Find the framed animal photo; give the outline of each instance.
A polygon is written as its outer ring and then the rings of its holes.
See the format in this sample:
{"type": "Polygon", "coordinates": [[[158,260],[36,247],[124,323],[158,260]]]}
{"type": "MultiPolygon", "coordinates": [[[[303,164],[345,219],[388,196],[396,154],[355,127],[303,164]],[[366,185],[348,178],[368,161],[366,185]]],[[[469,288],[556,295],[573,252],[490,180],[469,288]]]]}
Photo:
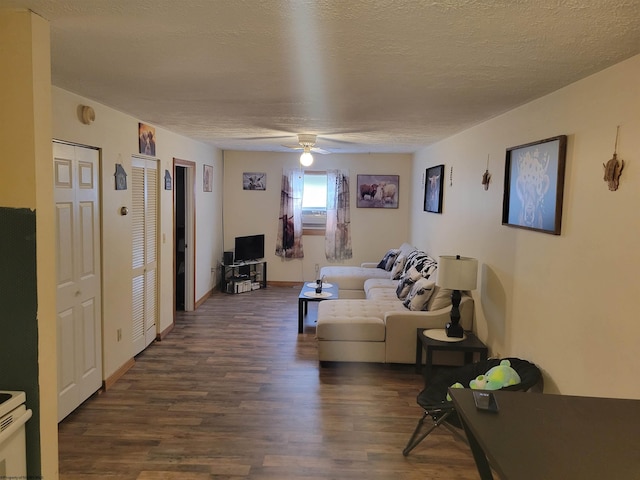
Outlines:
{"type": "Polygon", "coordinates": [[[424,203],[424,211],[428,212],[442,214],[444,177],[444,165],[438,165],[427,169],[425,174],[424,203]]]}
{"type": "Polygon", "coordinates": [[[266,173],[262,172],[244,172],[243,175],[243,190],[266,190],[266,173]]]}
{"type": "Polygon", "coordinates": [[[357,174],[357,200],[356,204],[357,208],[398,208],[399,182],[399,175],[363,175],[357,174]]]}
{"type": "Polygon", "coordinates": [[[561,231],[562,209],[565,171],[567,136],[563,135],[507,149],[506,154],[502,222],[504,225],[558,235],[561,231]]]}

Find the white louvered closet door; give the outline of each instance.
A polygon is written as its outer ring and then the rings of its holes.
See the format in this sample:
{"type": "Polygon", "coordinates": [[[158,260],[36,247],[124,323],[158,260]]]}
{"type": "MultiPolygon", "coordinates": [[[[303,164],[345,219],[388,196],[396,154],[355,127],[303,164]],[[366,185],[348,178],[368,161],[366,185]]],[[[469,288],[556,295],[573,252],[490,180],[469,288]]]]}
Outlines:
{"type": "Polygon", "coordinates": [[[133,355],[136,355],[146,348],[156,337],[157,301],[157,292],[158,288],[157,275],[158,227],[158,169],[156,161],[133,157],[131,179],[132,203],[132,289],[133,355]]]}

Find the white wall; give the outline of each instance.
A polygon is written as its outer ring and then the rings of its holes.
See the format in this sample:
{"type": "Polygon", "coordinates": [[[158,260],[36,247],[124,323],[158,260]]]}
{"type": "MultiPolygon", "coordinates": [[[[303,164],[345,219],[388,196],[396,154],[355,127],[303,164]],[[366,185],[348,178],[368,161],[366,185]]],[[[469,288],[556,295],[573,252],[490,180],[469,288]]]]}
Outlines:
{"type": "Polygon", "coordinates": [[[640,392],[630,373],[638,364],[636,343],[640,335],[636,299],[640,298],[640,216],[638,209],[640,202],[640,55],[443,141],[417,153],[414,160],[411,222],[413,243],[424,245],[434,255],[461,254],[478,258],[481,265],[481,283],[477,291],[476,328],[481,339],[489,344],[492,355],[513,355],[536,362],[545,372],[545,391],[581,395],[640,398],[640,392]],[[558,236],[501,226],[505,154],[507,148],[562,134],[568,135],[568,141],[562,234],[558,236]],[[423,212],[420,179],[426,168],[442,163],[446,165],[447,179],[444,192],[444,210],[442,215],[423,212]],[[617,125],[621,127],[617,157],[626,160],[618,192],[610,192],[603,180],[603,164],[612,157],[617,125]],[[482,189],[481,177],[486,168],[487,154],[492,179],[489,191],[482,189]],[[453,166],[453,186],[449,186],[449,168],[453,166]]]}
{"type": "MultiPolygon", "coordinates": [[[[265,233],[265,257],[268,263],[268,280],[285,282],[309,280],[315,277],[315,264],[324,265],[329,264],[325,257],[324,236],[303,236],[305,258],[301,260],[284,260],[274,255],[277,232],[282,172],[284,168],[299,168],[299,153],[253,152],[247,151],[224,151],[224,250],[233,250],[235,236],[265,233]],[[243,172],[266,172],[267,182],[266,191],[243,191],[242,186],[242,176],[243,172]]],[[[411,155],[403,154],[332,154],[314,156],[316,162],[307,170],[348,169],[350,173],[351,222],[353,258],[344,264],[357,265],[366,261],[378,261],[389,248],[397,247],[408,239],[409,231],[411,155]],[[376,174],[399,175],[399,200],[397,209],[356,208],[356,183],[358,174],[376,174]]]]}
{"type": "MultiPolygon", "coordinates": [[[[102,152],[101,162],[102,216],[103,308],[104,375],[106,379],[132,358],[132,343],[125,340],[132,336],[131,315],[132,310],[131,291],[131,216],[122,216],[119,209],[123,206],[131,208],[131,189],[116,191],[114,187],[115,163],[121,163],[131,178],[131,156],[138,154],[138,119],[61,89],[53,87],[53,138],[100,148],[102,152]],[[78,105],[90,105],[95,111],[95,121],[90,125],[83,125],[78,118],[78,105]],[[117,342],[117,329],[122,329],[123,341],[117,342]]],[[[222,253],[222,152],[212,146],[186,138],[156,126],[156,157],[159,161],[159,178],[164,179],[164,170],[169,170],[173,178],[173,157],[196,162],[196,190],[195,194],[196,212],[196,301],[213,289],[214,279],[211,270],[222,253]],[[213,193],[202,192],[203,167],[205,163],[214,166],[213,193]]],[[[173,323],[173,191],[160,189],[160,228],[159,333],[168,328],[173,323]]]]}

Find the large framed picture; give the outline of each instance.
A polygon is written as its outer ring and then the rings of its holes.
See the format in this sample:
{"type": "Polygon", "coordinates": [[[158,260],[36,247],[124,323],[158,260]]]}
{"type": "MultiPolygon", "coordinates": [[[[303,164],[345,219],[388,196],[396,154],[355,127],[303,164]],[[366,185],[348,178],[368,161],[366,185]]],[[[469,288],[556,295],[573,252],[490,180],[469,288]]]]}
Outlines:
{"type": "Polygon", "coordinates": [[[424,211],[441,214],[442,212],[444,178],[444,165],[439,165],[426,169],[424,194],[424,211]]]}
{"type": "Polygon", "coordinates": [[[398,208],[399,182],[399,175],[363,175],[357,174],[357,200],[356,204],[357,208],[398,208]]]}
{"type": "Polygon", "coordinates": [[[567,139],[567,135],[563,135],[507,149],[506,153],[502,224],[556,235],[560,235],[561,227],[567,139]]]}

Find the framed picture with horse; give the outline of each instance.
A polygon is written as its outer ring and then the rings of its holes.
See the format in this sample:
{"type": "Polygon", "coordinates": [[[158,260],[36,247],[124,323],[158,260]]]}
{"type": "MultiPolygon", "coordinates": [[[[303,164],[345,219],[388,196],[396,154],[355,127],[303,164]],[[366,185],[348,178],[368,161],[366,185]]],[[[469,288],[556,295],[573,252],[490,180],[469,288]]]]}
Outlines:
{"type": "Polygon", "coordinates": [[[504,225],[556,235],[560,235],[561,229],[567,138],[566,134],[507,149],[506,154],[502,222],[504,225]]]}

